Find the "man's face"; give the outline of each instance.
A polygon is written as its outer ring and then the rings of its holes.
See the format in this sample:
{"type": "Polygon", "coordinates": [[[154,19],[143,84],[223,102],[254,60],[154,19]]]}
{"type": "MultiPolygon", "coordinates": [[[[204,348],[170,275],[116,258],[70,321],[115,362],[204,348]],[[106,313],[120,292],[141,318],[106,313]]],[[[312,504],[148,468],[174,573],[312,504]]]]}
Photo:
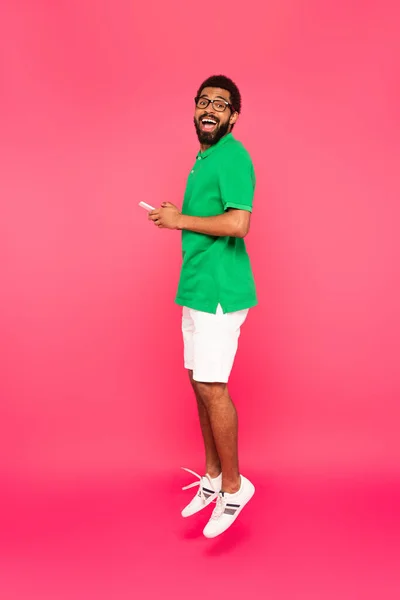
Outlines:
{"type": "Polygon", "coordinates": [[[230,105],[231,99],[229,92],[220,88],[206,87],[200,93],[198,103],[195,110],[194,121],[197,134],[200,144],[210,146],[215,144],[224,136],[230,132],[232,125],[237,119],[237,113],[235,113],[230,105]],[[215,101],[214,103],[207,104],[208,100],[215,101]],[[199,106],[199,103],[204,104],[204,106],[199,106]]]}

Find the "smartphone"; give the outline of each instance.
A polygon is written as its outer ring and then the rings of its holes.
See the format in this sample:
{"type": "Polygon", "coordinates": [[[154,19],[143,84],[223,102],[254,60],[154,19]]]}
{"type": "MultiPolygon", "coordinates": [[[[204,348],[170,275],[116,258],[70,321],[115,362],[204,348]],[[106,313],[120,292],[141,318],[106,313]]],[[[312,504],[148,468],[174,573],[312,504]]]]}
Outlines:
{"type": "Polygon", "coordinates": [[[155,210],[155,208],[148,204],[144,202],[139,202],[139,206],[140,206],[146,210],[150,212],[150,211],[155,210]]]}

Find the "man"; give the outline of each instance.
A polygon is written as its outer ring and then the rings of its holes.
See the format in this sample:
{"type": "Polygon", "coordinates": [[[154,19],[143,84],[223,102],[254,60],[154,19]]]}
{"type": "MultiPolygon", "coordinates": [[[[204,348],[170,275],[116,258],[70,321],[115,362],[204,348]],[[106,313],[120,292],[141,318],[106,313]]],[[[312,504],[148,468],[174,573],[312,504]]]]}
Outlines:
{"type": "Polygon", "coordinates": [[[233,137],[232,131],[241,111],[241,97],[237,86],[226,76],[213,76],[202,83],[195,98],[194,123],[201,148],[188,178],[182,211],[167,201],[149,214],[149,218],[157,227],[182,230],[183,261],[176,302],[183,307],[182,325],[185,363],[196,398],[205,449],[206,475],[184,489],[199,485],[199,491],[182,513],[184,517],[195,514],[216,499],[216,506],[204,531],[205,537],[215,537],[229,528],[255,492],[253,484],[239,472],[238,457],[238,434],[237,413],[228,391],[227,385],[237,349],[240,329],[246,318],[249,309],[257,304],[256,291],[251,267],[244,240],[249,230],[255,184],[255,175],[251,159],[242,144],[233,137]]]}

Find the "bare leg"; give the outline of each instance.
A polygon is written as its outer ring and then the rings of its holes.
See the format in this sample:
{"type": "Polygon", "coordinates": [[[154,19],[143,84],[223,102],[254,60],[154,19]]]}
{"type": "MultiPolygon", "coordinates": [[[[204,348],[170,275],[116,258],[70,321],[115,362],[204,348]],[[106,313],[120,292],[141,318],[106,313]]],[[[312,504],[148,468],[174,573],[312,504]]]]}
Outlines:
{"type": "Polygon", "coordinates": [[[226,384],[218,383],[206,383],[192,382],[195,388],[206,409],[210,424],[217,453],[219,457],[222,469],[222,490],[228,493],[234,493],[238,491],[240,487],[240,478],[238,460],[238,419],[236,409],[229,395],[226,384]]]}
{"type": "Polygon", "coordinates": [[[205,405],[201,398],[197,389],[197,384],[193,380],[193,371],[189,371],[189,377],[196,397],[200,424],[205,448],[206,466],[206,472],[213,478],[218,477],[221,472],[221,465],[215,443],[208,413],[205,405]]]}

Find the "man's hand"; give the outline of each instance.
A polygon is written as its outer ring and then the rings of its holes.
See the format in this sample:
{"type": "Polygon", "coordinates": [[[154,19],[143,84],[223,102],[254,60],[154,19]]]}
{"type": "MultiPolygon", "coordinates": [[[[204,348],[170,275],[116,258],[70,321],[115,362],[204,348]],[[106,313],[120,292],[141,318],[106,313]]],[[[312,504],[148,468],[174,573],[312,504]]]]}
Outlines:
{"type": "Polygon", "coordinates": [[[178,208],[174,205],[168,202],[164,202],[159,209],[156,209],[150,212],[148,216],[149,220],[153,221],[155,225],[160,228],[175,229],[179,229],[179,225],[181,214],[178,208]]]}

